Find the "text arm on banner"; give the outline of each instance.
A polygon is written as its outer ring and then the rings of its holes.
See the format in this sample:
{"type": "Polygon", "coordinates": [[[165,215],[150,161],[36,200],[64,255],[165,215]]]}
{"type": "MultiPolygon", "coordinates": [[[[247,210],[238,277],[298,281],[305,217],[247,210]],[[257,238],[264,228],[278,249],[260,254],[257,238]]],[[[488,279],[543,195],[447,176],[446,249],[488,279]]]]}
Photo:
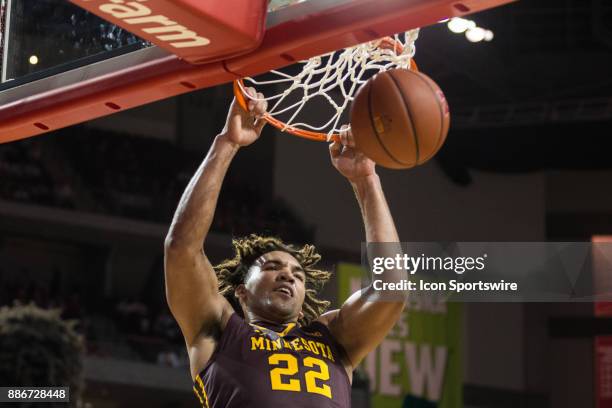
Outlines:
{"type": "Polygon", "coordinates": [[[69,0],[74,4],[176,55],[182,59],[193,64],[208,63],[244,54],[254,50],[260,45],[264,34],[268,0],[225,0],[221,2],[214,2],[191,0],[153,0],[134,2],[121,2],[106,0],[69,0]]]}

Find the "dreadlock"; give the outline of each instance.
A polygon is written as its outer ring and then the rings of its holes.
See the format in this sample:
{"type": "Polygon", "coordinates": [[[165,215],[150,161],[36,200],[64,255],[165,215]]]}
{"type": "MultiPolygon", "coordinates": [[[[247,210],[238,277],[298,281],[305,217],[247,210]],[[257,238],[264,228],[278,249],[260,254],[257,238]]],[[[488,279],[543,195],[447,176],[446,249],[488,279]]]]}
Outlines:
{"type": "Polygon", "coordinates": [[[39,308],[33,304],[23,305],[16,304],[12,307],[0,307],[0,383],[4,385],[21,386],[68,386],[70,390],[70,403],[54,403],[48,406],[76,407],[78,403],[83,386],[82,374],[83,370],[84,341],[82,337],[75,329],[76,321],[62,320],[59,309],[46,310],[39,308]]]}
{"type": "Polygon", "coordinates": [[[236,288],[243,283],[250,267],[256,259],[266,253],[274,251],[283,251],[295,257],[302,267],[306,275],[305,284],[306,288],[304,303],[302,307],[303,318],[298,321],[302,325],[306,325],[316,319],[326,310],[330,303],[317,298],[318,293],[329,279],[331,274],[327,271],[312,268],[317,264],[321,258],[313,245],[305,245],[299,249],[292,245],[286,244],[276,237],[265,237],[252,234],[247,237],[231,240],[236,254],[234,258],[225,260],[214,267],[219,283],[219,291],[230,303],[238,314],[244,317],[241,307],[234,294],[236,288]]]}

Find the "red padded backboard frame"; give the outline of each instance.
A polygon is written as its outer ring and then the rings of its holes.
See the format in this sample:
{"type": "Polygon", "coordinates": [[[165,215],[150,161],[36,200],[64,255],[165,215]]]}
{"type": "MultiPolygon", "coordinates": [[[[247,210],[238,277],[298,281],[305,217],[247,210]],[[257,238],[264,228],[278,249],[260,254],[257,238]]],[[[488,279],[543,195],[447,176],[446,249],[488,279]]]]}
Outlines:
{"type": "Polygon", "coordinates": [[[69,0],[74,4],[85,9],[176,55],[187,62],[198,64],[232,57],[252,51],[259,46],[264,34],[268,0],[234,0],[212,1],[188,0],[141,0],[137,1],[119,0],[69,0]]]}
{"type": "Polygon", "coordinates": [[[77,83],[62,86],[0,105],[0,142],[6,142],[36,135],[183,93],[228,82],[241,77],[255,75],[285,66],[297,61],[417,27],[429,25],[445,18],[464,15],[503,5],[515,0],[364,0],[339,2],[333,7],[318,12],[312,8],[313,1],[301,3],[271,14],[264,40],[256,50],[248,54],[202,65],[192,65],[173,55],[166,56],[77,83]]]}

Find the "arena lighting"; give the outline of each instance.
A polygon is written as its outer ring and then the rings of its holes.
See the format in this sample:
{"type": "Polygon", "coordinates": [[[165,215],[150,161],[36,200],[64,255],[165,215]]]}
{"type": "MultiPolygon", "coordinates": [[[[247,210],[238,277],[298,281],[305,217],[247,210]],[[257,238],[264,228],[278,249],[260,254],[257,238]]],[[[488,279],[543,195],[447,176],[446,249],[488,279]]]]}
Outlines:
{"type": "Polygon", "coordinates": [[[468,40],[469,41],[474,43],[483,41],[485,39],[486,35],[486,30],[480,27],[474,27],[465,31],[465,35],[468,40]]]}
{"type": "Polygon", "coordinates": [[[490,30],[485,29],[477,26],[475,22],[467,19],[461,18],[453,18],[449,20],[444,20],[439,23],[443,23],[446,22],[449,30],[456,34],[465,33],[466,37],[469,41],[474,43],[483,41],[492,41],[494,37],[494,33],[490,30]]]}
{"type": "Polygon", "coordinates": [[[461,18],[452,18],[447,24],[449,30],[457,34],[465,32],[465,31],[476,27],[476,23],[470,20],[465,19],[461,18]]]}

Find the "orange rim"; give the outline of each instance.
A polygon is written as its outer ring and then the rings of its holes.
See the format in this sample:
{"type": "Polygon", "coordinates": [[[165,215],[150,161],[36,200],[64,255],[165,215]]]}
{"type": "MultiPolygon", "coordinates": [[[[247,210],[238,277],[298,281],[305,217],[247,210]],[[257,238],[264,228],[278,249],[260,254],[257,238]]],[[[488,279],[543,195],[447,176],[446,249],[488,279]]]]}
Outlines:
{"type": "MultiPolygon", "coordinates": [[[[264,120],[271,125],[281,131],[300,137],[311,140],[323,142],[328,141],[328,135],[325,133],[301,129],[288,125],[282,121],[275,118],[266,112],[263,117],[264,120]]],[[[246,98],[242,90],[245,86],[243,80],[239,79],[234,81],[233,85],[233,89],[236,100],[241,107],[246,111],[248,110],[246,98]]],[[[385,49],[397,48],[400,53],[403,51],[403,45],[390,37],[384,37],[378,46],[385,49]]],[[[412,58],[409,69],[418,72],[418,68],[414,60],[412,58]]],[[[340,141],[340,137],[338,133],[333,133],[330,140],[335,141],[340,141]]]]}
{"type": "MultiPolygon", "coordinates": [[[[289,133],[293,135],[316,141],[327,141],[327,134],[319,132],[309,131],[291,126],[273,117],[268,113],[266,112],[263,117],[264,120],[274,127],[281,131],[289,133]]],[[[245,87],[243,80],[235,80],[233,86],[234,94],[239,105],[246,111],[248,110],[245,96],[241,89],[245,87]]],[[[339,135],[335,134],[332,134],[332,140],[339,140],[339,135]]]]}

